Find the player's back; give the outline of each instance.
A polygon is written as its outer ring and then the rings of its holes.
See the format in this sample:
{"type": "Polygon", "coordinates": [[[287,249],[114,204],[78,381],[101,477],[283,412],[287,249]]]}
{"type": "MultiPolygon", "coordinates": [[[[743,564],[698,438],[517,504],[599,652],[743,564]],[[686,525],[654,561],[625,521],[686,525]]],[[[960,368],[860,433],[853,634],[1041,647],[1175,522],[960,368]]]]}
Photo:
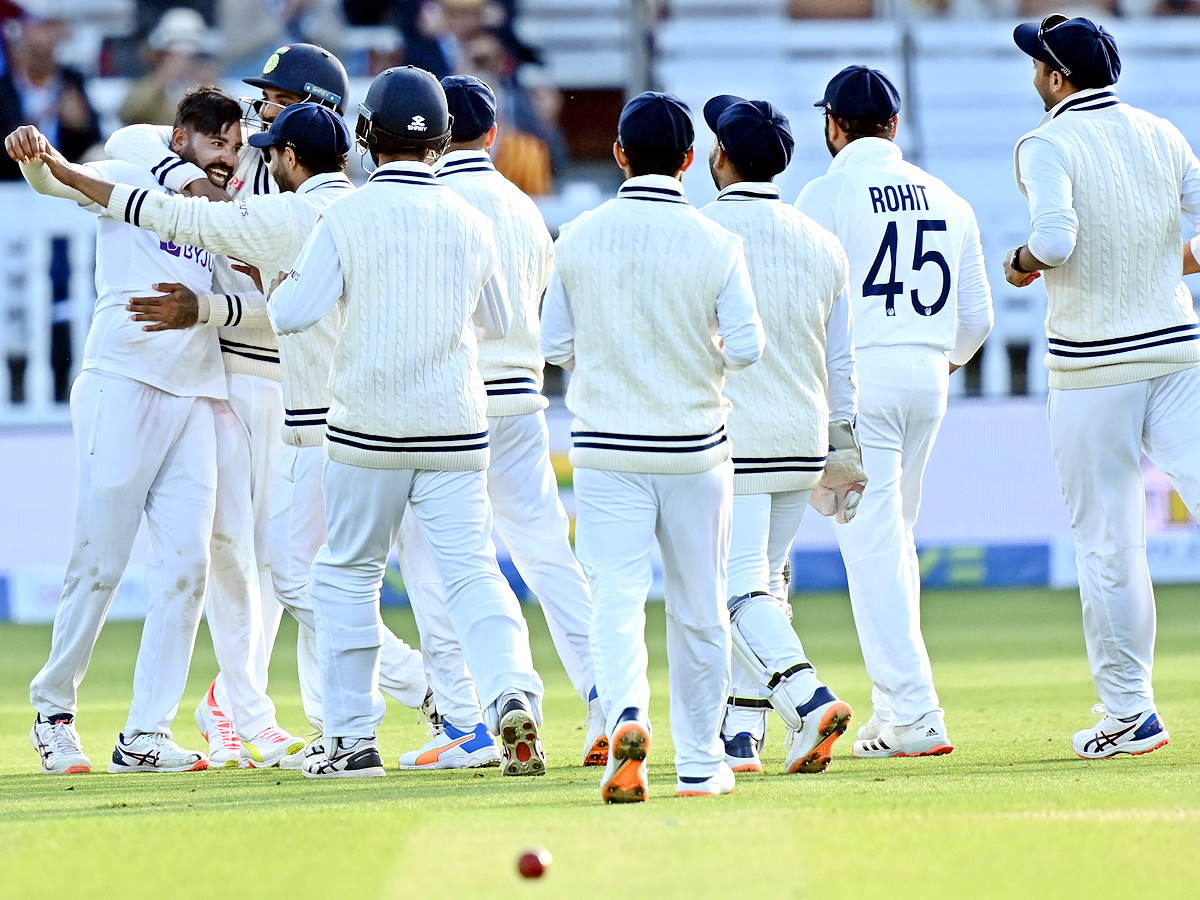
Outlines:
{"type": "MultiPolygon", "coordinates": [[[[227,389],[217,341],[212,329],[202,328],[147,332],[125,308],[129,298],[156,295],[153,283],[179,283],[199,294],[211,291],[214,258],[210,253],[195,247],[162,241],[153,233],[105,215],[98,220],[96,276],[97,303],[85,347],[83,367],[118,374],[182,396],[225,397],[227,389]]],[[[88,164],[106,180],[158,191],[159,185],[150,172],[128,163],[112,160],[88,164]]]]}
{"type": "Polygon", "coordinates": [[[861,138],[850,143],[837,154],[827,174],[811,181],[800,194],[795,206],[838,236],[849,260],[849,289],[853,307],[856,350],[872,346],[923,345],[949,350],[955,343],[960,262],[978,230],[971,207],[940,180],[902,159],[901,151],[893,142],[879,138],[861,138]]]}

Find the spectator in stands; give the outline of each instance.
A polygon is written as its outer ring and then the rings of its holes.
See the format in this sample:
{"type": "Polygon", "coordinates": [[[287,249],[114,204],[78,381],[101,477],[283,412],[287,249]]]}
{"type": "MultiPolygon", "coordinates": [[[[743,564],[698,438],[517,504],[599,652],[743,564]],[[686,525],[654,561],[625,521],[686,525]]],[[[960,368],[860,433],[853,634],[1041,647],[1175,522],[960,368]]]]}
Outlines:
{"type": "MultiPolygon", "coordinates": [[[[58,64],[55,50],[69,32],[64,18],[65,4],[47,0],[23,0],[21,17],[9,21],[4,42],[5,58],[0,77],[0,126],[7,134],[21,124],[34,124],[73,162],[81,160],[101,139],[98,116],[87,96],[84,77],[78,70],[58,64]]],[[[58,237],[51,242],[52,319],[51,354],[56,402],[67,402],[72,362],[69,287],[70,273],[66,240],[58,237]]],[[[10,381],[10,400],[24,403],[26,357],[23,345],[6,347],[10,381]]],[[[21,179],[17,163],[0,153],[0,180],[21,179]]],[[[8,322],[19,333],[29,324],[21,321],[23,306],[10,308],[8,322]]]]}
{"type": "Polygon", "coordinates": [[[405,39],[405,63],[427,69],[440,79],[446,75],[467,71],[464,65],[466,44],[489,28],[498,27],[503,23],[505,15],[502,8],[490,0],[426,0],[416,3],[402,3],[399,11],[399,23],[405,39]]]}
{"type": "Polygon", "coordinates": [[[170,125],[174,123],[177,105],[188,89],[199,83],[214,83],[218,76],[214,59],[216,39],[199,13],[190,8],[178,7],[168,10],[148,36],[143,52],[148,59],[151,71],[132,85],[119,111],[120,118],[126,124],[147,124],[170,125]]]}
{"type": "Polygon", "coordinates": [[[222,38],[222,54],[227,76],[259,76],[263,58],[280,45],[293,41],[314,43],[336,53],[340,46],[342,21],[340,0],[217,0],[216,22],[222,38]]]}

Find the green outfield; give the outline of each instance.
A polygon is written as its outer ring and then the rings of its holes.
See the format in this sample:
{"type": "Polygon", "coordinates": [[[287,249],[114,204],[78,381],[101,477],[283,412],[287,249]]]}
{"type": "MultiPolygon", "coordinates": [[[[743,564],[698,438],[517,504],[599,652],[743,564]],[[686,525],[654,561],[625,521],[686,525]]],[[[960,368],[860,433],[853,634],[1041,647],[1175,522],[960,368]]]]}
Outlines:
{"type": "MultiPolygon", "coordinates": [[[[551,770],[543,779],[504,779],[497,772],[398,773],[364,783],[306,781],[298,772],[221,770],[179,775],[41,777],[29,738],[28,680],[47,654],[49,627],[0,626],[0,896],[200,898],[207,900],[286,898],[530,897],[755,898],[1194,897],[1200,895],[1200,588],[1160,589],[1157,700],[1173,742],[1152,755],[1088,763],[1073,757],[1070,732],[1091,723],[1094,697],[1084,657],[1077,596],[1046,591],[942,593],[925,598],[925,629],[955,753],[935,759],[854,761],[845,740],[823,776],[783,776],[782,723],[773,718],[764,776],[741,776],[734,796],[675,800],[668,724],[662,606],[650,607],[654,740],[649,804],[605,808],[598,802],[597,772],[578,767],[584,707],[571,691],[535,609],[531,614],[535,656],[547,685],[545,741],[551,770]],[[550,849],[555,862],[541,881],[522,881],[514,871],[517,852],[534,843],[550,849]]],[[[138,626],[115,622],[103,634],[81,696],[79,731],[98,771],[102,772],[127,709],[138,626]]],[[[796,600],[796,621],[820,675],[867,719],[869,689],[844,595],[796,600]]],[[[293,630],[286,624],[274,665],[273,690],[284,727],[302,729],[294,666],[293,630]]],[[[211,646],[203,630],[176,736],[188,747],[202,746],[190,714],[213,670],[211,646]]],[[[392,704],[379,740],[389,762],[426,739],[416,713],[392,704]]],[[[391,611],[389,623],[405,637],[413,635],[411,615],[391,611]]]]}

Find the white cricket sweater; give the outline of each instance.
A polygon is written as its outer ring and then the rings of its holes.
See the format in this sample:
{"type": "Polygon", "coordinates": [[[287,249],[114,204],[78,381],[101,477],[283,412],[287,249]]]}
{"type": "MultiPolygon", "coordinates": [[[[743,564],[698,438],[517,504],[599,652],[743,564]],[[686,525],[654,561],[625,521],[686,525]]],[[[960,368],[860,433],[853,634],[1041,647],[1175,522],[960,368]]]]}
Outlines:
{"type": "Polygon", "coordinates": [[[1058,152],[1071,182],[1071,206],[1078,219],[1077,243],[1064,264],[1043,272],[1048,299],[1046,326],[1050,346],[1045,360],[1051,389],[1071,389],[1099,387],[1145,380],[1200,365],[1200,329],[1190,293],[1181,281],[1181,198],[1185,173],[1195,158],[1185,139],[1171,123],[1121,102],[1110,89],[1076,94],[1050,112],[1039,128],[1018,140],[1015,155],[1017,182],[1028,197],[1021,170],[1020,150],[1026,140],[1046,141],[1058,152]]]}
{"type": "Polygon", "coordinates": [[[471,321],[481,295],[497,267],[497,253],[489,219],[436,179],[430,167],[415,163],[393,163],[380,167],[365,186],[327,207],[321,216],[332,234],[342,272],[345,321],[334,355],[326,448],[330,459],[363,467],[435,470],[483,470],[489,464],[485,391],[477,365],[476,335],[471,321]]]}
{"type": "Polygon", "coordinates": [[[709,470],[731,457],[725,426],[729,404],[723,395],[724,363],[714,338],[717,328],[717,303],[733,267],[743,265],[740,239],[704,216],[685,200],[679,181],[662,176],[642,176],[626,180],[616,197],[562,227],[556,246],[555,270],[567,297],[574,326],[574,369],[565,402],[574,414],[570,460],[577,467],[644,473],[694,473],[709,470]]]}
{"type": "Polygon", "coordinates": [[[819,483],[828,450],[829,389],[826,356],[826,326],[835,300],[845,288],[848,276],[846,255],[836,237],[790,205],[780,202],[779,187],[769,183],[740,183],[729,187],[700,211],[743,239],[743,247],[767,341],[767,347],[759,363],[726,376],[724,392],[732,405],[727,427],[733,450],[735,494],[811,490],[819,483]]]}
{"type": "Polygon", "coordinates": [[[509,331],[503,339],[480,341],[477,361],[488,395],[487,416],[496,417],[529,414],[548,407],[548,402],[542,394],[544,360],[539,349],[539,306],[553,267],[553,243],[542,216],[535,203],[509,180],[496,171],[486,151],[453,151],[443,156],[433,168],[440,181],[492,220],[500,263],[508,288],[513,314],[509,331]]]}
{"type": "MultiPolygon", "coordinates": [[[[216,326],[226,372],[255,375],[281,381],[278,344],[270,327],[262,322],[247,325],[243,317],[239,318],[240,304],[233,298],[257,292],[251,278],[231,269],[229,260],[217,260],[214,273],[214,293],[204,299],[214,310],[210,323],[216,326]]],[[[109,139],[104,148],[110,155],[147,169],[158,183],[177,193],[193,181],[207,177],[201,168],[181,158],[170,149],[172,129],[166,126],[132,125],[118,130],[109,139]]],[[[256,195],[275,194],[279,191],[260,150],[246,143],[240,152],[239,163],[226,188],[234,200],[256,195]]],[[[275,277],[263,274],[267,284],[275,277]]]]}
{"type": "MultiPolygon", "coordinates": [[[[290,271],[323,209],[354,189],[343,173],[329,173],[309,178],[294,192],[243,197],[233,203],[212,203],[202,198],[172,197],[119,184],[112,193],[107,215],[153,230],[162,238],[199,245],[214,253],[227,254],[257,267],[268,284],[280,271],[290,271]]],[[[283,441],[294,446],[319,446],[324,438],[329,404],[329,372],[342,321],[342,309],[336,306],[319,324],[302,333],[278,336],[278,344],[282,370],[284,413],[283,441]]],[[[214,324],[254,323],[269,330],[265,298],[257,292],[250,294],[223,294],[202,319],[211,318],[214,324]]]]}

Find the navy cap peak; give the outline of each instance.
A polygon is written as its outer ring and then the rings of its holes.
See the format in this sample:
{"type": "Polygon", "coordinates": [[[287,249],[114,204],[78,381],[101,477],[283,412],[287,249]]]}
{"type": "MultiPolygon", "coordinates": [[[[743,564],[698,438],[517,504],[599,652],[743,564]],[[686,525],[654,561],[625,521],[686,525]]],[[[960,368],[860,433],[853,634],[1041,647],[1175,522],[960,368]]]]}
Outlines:
{"type": "Polygon", "coordinates": [[[823,108],[829,113],[842,118],[886,121],[899,113],[901,106],[900,96],[895,86],[883,72],[863,65],[853,65],[845,68],[835,75],[827,85],[824,96],[813,105],[823,108]]]}
{"type": "Polygon", "coordinates": [[[1047,17],[1040,23],[1024,23],[1014,28],[1013,41],[1026,54],[1061,72],[1072,84],[1081,89],[1106,87],[1117,82],[1121,71],[1121,64],[1115,40],[1107,30],[1084,17],[1068,18],[1060,13],[1047,17]]]}
{"type": "Polygon", "coordinates": [[[783,171],[790,161],[795,146],[788,118],[767,101],[744,99],[735,95],[720,95],[710,99],[704,106],[704,119],[717,137],[726,155],[741,175],[752,180],[768,180],[783,171]]]}

